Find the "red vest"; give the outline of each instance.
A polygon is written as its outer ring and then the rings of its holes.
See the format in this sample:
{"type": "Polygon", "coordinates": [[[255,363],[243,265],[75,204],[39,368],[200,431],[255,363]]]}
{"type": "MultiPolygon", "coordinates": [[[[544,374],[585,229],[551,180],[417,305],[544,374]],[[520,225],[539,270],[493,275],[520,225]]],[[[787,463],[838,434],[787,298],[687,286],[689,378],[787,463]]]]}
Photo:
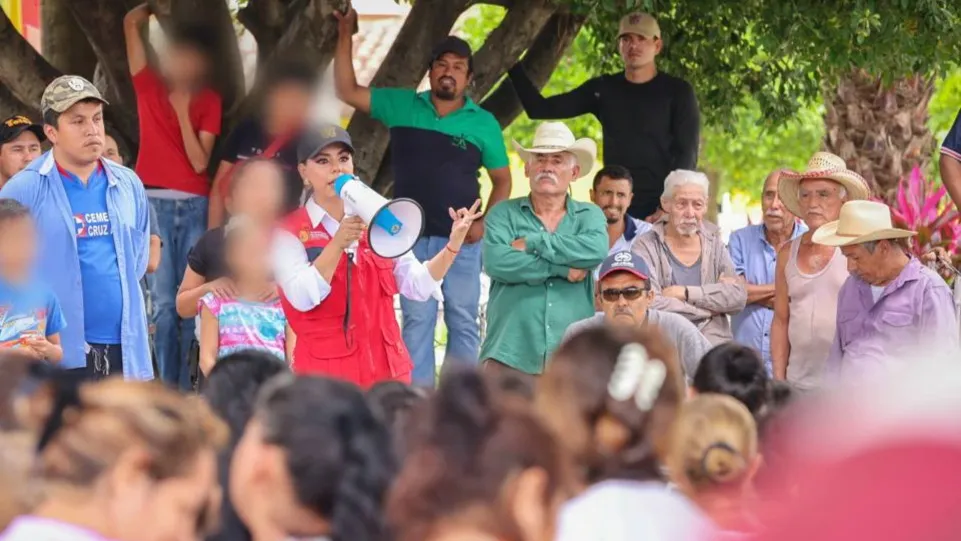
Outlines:
{"type": "MultiPolygon", "coordinates": [[[[288,321],[296,335],[293,370],[299,374],[315,374],[346,380],[365,388],[384,380],[410,381],[412,365],[409,352],[402,340],[394,309],[394,296],[399,292],[393,272],[395,261],[374,255],[364,236],[360,241],[352,263],[346,253],[342,254],[332,278],[330,293],[318,306],[307,312],[296,310],[281,292],[282,303],[288,321]],[[348,300],[348,264],[350,279],[350,296],[348,300]]],[[[309,261],[314,261],[332,237],[320,223],[315,229],[305,208],[300,208],[284,219],[282,227],[303,242],[309,261]]]]}

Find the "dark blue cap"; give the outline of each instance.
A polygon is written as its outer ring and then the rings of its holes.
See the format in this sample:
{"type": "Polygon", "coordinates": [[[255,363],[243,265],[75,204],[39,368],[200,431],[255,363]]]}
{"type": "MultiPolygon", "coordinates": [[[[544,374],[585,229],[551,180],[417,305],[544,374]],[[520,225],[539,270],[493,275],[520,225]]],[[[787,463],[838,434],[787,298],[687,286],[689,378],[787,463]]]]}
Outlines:
{"type": "Polygon", "coordinates": [[[639,256],[629,251],[622,251],[608,256],[601,264],[598,275],[598,279],[601,280],[612,273],[622,271],[631,273],[643,280],[649,280],[650,272],[649,268],[645,261],[639,256]]]}

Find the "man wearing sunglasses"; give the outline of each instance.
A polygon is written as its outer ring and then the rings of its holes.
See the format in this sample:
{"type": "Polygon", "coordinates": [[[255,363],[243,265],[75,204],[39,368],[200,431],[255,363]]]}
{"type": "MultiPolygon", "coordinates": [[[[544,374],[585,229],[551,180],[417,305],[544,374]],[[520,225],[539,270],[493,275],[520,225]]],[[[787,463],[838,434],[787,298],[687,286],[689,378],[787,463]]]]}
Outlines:
{"type": "Polygon", "coordinates": [[[629,251],[622,251],[607,257],[599,268],[599,278],[597,284],[597,303],[602,311],[589,318],[576,322],[569,326],[564,337],[564,341],[582,330],[604,324],[637,327],[649,325],[656,325],[667,340],[676,348],[687,378],[692,377],[702,357],[711,347],[710,343],[689,320],[677,314],[653,309],[649,307],[655,296],[650,284],[650,270],[643,259],[629,251]]]}

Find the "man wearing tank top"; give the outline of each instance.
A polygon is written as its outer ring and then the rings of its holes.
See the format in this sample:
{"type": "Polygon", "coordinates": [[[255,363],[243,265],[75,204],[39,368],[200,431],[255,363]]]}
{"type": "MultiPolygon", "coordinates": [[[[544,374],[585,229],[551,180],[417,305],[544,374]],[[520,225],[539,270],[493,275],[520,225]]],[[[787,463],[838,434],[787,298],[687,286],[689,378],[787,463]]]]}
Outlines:
{"type": "Polygon", "coordinates": [[[818,152],[811,158],[804,172],[787,171],[782,174],[778,187],[778,194],[784,207],[804,221],[810,231],[781,247],[778,253],[775,281],[774,319],[772,323],[770,345],[775,378],[788,381],[795,390],[803,393],[819,388],[836,329],[838,293],[848,276],[847,264],[839,249],[813,243],[813,237],[819,227],[838,219],[842,205],[847,201],[867,199],[870,195],[868,184],[860,175],[848,169],[843,159],[830,153],[818,152]]]}
{"type": "Polygon", "coordinates": [[[718,227],[704,220],[709,189],[709,181],[703,173],[686,170],[675,170],[667,176],[661,202],[668,215],[654,224],[652,230],[637,237],[632,245],[632,251],[642,257],[650,269],[650,285],[656,296],[651,305],[652,309],[679,314],[691,321],[711,344],[715,345],[731,340],[733,336],[728,316],[740,312],[745,306],[747,298],[746,287],[737,276],[731,257],[724,245],[718,227]]]}

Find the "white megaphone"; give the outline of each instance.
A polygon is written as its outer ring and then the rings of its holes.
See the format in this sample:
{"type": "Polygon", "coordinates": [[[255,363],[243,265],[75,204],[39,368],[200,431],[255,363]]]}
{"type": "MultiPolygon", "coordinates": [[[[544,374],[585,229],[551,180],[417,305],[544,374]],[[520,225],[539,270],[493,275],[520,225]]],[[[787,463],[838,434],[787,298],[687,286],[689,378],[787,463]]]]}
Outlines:
{"type": "Polygon", "coordinates": [[[389,201],[368,186],[355,175],[344,174],[335,179],[334,187],[337,194],[345,203],[345,213],[359,216],[367,225],[367,241],[374,253],[383,258],[398,258],[411,250],[422,233],[424,225],[424,212],[418,203],[408,198],[400,198],[389,201]]]}

